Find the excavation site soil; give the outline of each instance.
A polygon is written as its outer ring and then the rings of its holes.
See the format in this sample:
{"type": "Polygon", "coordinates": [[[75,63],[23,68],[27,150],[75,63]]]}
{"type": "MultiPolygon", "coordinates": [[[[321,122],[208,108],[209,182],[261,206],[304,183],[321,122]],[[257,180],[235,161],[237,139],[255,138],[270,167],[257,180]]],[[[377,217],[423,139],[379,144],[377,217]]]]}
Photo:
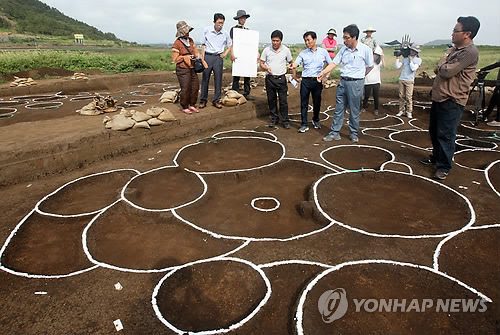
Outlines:
{"type": "MultiPolygon", "coordinates": [[[[263,78],[257,79],[249,102],[235,107],[209,107],[190,115],[182,113],[178,103],[159,103],[161,94],[179,87],[174,73],[159,72],[113,75],[87,73],[89,79],[71,80],[72,71],[41,69],[18,76],[59,77],[35,81],[36,85],[19,88],[0,83],[0,186],[2,219],[0,225],[0,329],[2,334],[218,334],[499,334],[500,326],[500,131],[483,123],[474,128],[471,107],[466,108],[458,133],[454,166],[446,181],[432,180],[435,167],[419,163],[432,149],[428,131],[430,104],[428,82],[416,83],[413,118],[397,117],[397,84],[382,84],[380,114],[373,114],[373,101],[361,115],[359,144],[348,140],[347,112],[339,141],[322,142],[330,128],[335,105],[335,87],[322,90],[321,127],[300,134],[300,91],[289,84],[290,129],[266,126],[270,121],[263,78]],[[154,106],[169,109],[177,120],[150,127],[116,131],[104,128],[103,117],[119,114],[122,108],[145,112],[154,106]],[[117,99],[118,112],[85,117],[76,112],[91,101],[96,94],[117,99]]],[[[230,73],[224,74],[224,87],[231,83],[230,73]]]]}

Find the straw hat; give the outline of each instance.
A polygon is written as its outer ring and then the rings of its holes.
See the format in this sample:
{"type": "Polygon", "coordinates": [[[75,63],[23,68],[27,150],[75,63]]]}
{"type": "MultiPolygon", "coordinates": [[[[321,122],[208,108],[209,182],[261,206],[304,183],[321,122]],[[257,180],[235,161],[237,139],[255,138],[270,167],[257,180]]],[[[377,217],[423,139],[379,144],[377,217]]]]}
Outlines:
{"type": "Polygon", "coordinates": [[[333,35],[337,36],[336,31],[336,30],[332,28],[328,30],[327,34],[335,34],[333,35]]]}
{"type": "Polygon", "coordinates": [[[415,51],[415,52],[419,53],[421,52],[420,45],[416,44],[417,43],[413,43],[410,45],[410,49],[415,51]]]}
{"type": "Polygon", "coordinates": [[[365,30],[364,29],[363,33],[370,32],[376,32],[376,30],[371,26],[370,26],[365,30]]]}
{"type": "Polygon", "coordinates": [[[250,16],[251,15],[247,14],[245,10],[238,10],[236,16],[232,18],[235,20],[238,20],[239,18],[244,17],[249,18],[250,16]]]}
{"type": "Polygon", "coordinates": [[[177,30],[176,37],[180,37],[184,36],[188,33],[194,29],[194,28],[190,26],[184,21],[179,21],[176,26],[177,28],[177,30]]]}

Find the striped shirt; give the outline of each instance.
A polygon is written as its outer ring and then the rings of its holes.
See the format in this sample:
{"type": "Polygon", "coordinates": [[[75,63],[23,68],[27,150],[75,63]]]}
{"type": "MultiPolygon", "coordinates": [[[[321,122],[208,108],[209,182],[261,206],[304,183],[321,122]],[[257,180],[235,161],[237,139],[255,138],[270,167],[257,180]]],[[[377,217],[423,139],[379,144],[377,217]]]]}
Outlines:
{"type": "Polygon", "coordinates": [[[469,45],[453,50],[446,59],[440,61],[437,65],[438,71],[433,83],[432,92],[432,101],[438,102],[442,102],[449,99],[460,105],[465,106],[468,99],[469,89],[471,84],[475,78],[476,66],[478,62],[479,52],[475,45],[472,43],[469,45]]]}

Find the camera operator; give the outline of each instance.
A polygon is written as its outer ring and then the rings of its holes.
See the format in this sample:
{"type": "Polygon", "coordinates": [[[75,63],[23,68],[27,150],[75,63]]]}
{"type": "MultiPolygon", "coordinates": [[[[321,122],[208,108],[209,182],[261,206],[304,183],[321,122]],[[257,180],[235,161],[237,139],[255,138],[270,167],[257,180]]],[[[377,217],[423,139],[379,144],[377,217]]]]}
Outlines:
{"type": "MultiPolygon", "coordinates": [[[[499,91],[500,85],[500,69],[497,76],[496,85],[488,106],[484,114],[484,120],[487,121],[487,118],[493,110],[495,104],[497,108],[496,120],[487,123],[487,125],[496,127],[500,127],[500,95],[499,91]]],[[[495,63],[487,66],[479,70],[478,72],[481,73],[500,67],[500,61],[495,63]]]]}
{"type": "Polygon", "coordinates": [[[396,116],[401,116],[405,114],[408,118],[412,118],[412,112],[413,108],[412,101],[413,90],[414,86],[415,74],[422,62],[421,58],[419,56],[420,50],[419,46],[414,43],[409,46],[410,47],[400,50],[403,57],[402,63],[399,54],[396,58],[395,67],[397,69],[403,67],[399,80],[399,111],[396,116]]]}

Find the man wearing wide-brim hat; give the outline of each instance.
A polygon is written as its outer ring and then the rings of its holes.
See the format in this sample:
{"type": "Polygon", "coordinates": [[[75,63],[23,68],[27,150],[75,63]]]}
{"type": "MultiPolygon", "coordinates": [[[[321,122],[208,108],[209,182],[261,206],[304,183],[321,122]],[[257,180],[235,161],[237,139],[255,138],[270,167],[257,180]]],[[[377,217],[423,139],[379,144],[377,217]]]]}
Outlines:
{"type": "Polygon", "coordinates": [[[337,49],[337,42],[335,38],[337,36],[336,31],[336,30],[332,28],[330,29],[329,29],[327,33],[327,37],[324,38],[321,46],[327,50],[331,58],[335,58],[335,52],[337,49]]]}
{"type": "Polygon", "coordinates": [[[371,25],[370,26],[362,32],[366,34],[365,35],[361,40],[362,43],[370,47],[374,53],[377,43],[375,39],[372,36],[373,33],[376,32],[375,27],[374,29],[371,25]]]}
{"type": "MultiPolygon", "coordinates": [[[[238,10],[236,14],[232,19],[239,21],[235,26],[231,28],[230,32],[230,36],[233,40],[233,28],[242,29],[249,29],[245,26],[246,20],[251,16],[244,10],[238,10]]],[[[243,94],[246,98],[251,100],[249,96],[251,88],[250,83],[250,77],[244,77],[244,89],[243,94]]],[[[240,90],[239,84],[240,76],[233,76],[232,86],[232,90],[239,92],[240,90]]],[[[234,63],[235,58],[233,49],[231,49],[231,59],[234,63]]]]}

